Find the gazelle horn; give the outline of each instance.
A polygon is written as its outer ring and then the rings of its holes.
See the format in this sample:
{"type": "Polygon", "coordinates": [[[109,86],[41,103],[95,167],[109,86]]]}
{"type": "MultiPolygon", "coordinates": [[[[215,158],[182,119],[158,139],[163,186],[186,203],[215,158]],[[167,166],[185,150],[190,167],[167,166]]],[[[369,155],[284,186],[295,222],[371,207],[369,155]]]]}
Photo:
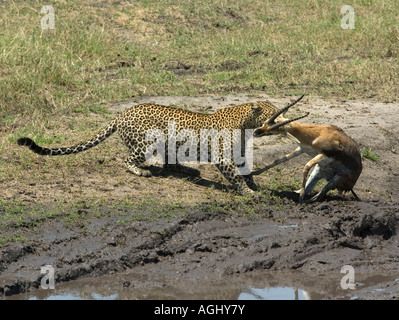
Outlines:
{"type": "Polygon", "coordinates": [[[271,117],[269,119],[267,122],[267,124],[272,124],[277,117],[288,110],[291,107],[300,101],[304,96],[303,94],[302,96],[298,98],[298,99],[293,102],[289,103],[288,105],[283,108],[279,110],[271,117]]]}
{"type": "Polygon", "coordinates": [[[267,131],[270,131],[276,129],[289,123],[306,117],[311,113],[309,112],[308,112],[304,115],[296,118],[290,119],[289,119],[285,121],[278,123],[275,124],[269,127],[267,131]]]}

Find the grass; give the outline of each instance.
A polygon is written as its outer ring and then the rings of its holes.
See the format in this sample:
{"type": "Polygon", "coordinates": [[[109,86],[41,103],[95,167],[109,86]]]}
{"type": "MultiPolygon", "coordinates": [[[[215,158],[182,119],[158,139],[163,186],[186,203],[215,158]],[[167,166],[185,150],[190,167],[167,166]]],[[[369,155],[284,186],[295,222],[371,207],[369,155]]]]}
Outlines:
{"type": "Polygon", "coordinates": [[[90,224],[97,218],[107,218],[116,219],[116,223],[123,224],[134,221],[152,221],[160,219],[169,220],[184,216],[191,207],[185,207],[178,201],[170,203],[165,202],[161,203],[150,197],[144,199],[135,203],[127,199],[119,203],[108,201],[105,199],[91,199],[87,198],[83,200],[79,199],[68,203],[56,202],[51,204],[38,202],[33,204],[27,204],[21,201],[14,200],[8,201],[0,200],[0,248],[10,242],[29,242],[30,237],[49,219],[56,219],[60,224],[60,228],[72,229],[76,232],[87,233],[90,224]]]}
{"type": "Polygon", "coordinates": [[[356,21],[354,30],[343,30],[340,26],[340,2],[323,0],[302,2],[287,0],[265,2],[240,0],[233,3],[222,1],[136,1],[129,3],[114,4],[109,1],[102,2],[74,0],[65,2],[53,2],[55,13],[55,30],[42,30],[40,20],[44,15],[40,13],[41,5],[35,2],[16,2],[10,1],[0,4],[0,120],[23,115],[41,119],[70,112],[95,111],[101,102],[143,95],[197,95],[211,93],[224,93],[264,91],[271,95],[291,94],[338,95],[346,97],[376,97],[393,101],[398,89],[399,28],[397,24],[398,1],[386,0],[382,5],[375,1],[353,0],[356,21]]]}
{"type": "Polygon", "coordinates": [[[18,200],[0,200],[0,247],[10,242],[18,241],[29,242],[30,237],[40,231],[49,219],[57,221],[59,229],[69,229],[86,234],[97,219],[114,221],[121,225],[138,221],[155,221],[160,220],[169,221],[182,218],[193,212],[201,211],[210,214],[225,214],[229,216],[244,216],[251,219],[268,214],[269,205],[278,210],[283,209],[290,201],[286,199],[281,199],[270,194],[261,192],[257,201],[268,205],[254,205],[254,200],[250,197],[246,197],[233,194],[229,194],[227,198],[209,202],[194,204],[186,204],[179,200],[169,201],[161,201],[151,196],[147,196],[140,199],[125,198],[120,201],[110,200],[103,198],[85,197],[66,202],[61,199],[50,202],[46,200],[30,203],[18,200]],[[265,213],[265,207],[268,208],[265,213]]]}
{"type": "Polygon", "coordinates": [[[368,149],[364,149],[362,152],[362,157],[373,161],[374,162],[379,162],[380,158],[381,157],[372,151],[368,149]]]}
{"type": "MultiPolygon", "coordinates": [[[[133,222],[156,221],[160,220],[169,221],[185,217],[191,213],[200,210],[209,214],[216,213],[234,216],[239,215],[254,218],[265,213],[254,209],[252,199],[246,199],[240,196],[233,196],[230,201],[223,201],[194,205],[185,205],[178,200],[171,202],[161,202],[151,196],[135,202],[127,198],[120,202],[110,201],[106,199],[79,199],[68,203],[56,202],[51,204],[38,202],[31,204],[27,204],[21,201],[0,201],[0,248],[12,242],[18,242],[31,243],[51,219],[58,223],[51,222],[52,228],[57,228],[58,232],[65,230],[72,230],[85,236],[91,232],[91,226],[96,225],[96,219],[112,221],[119,225],[125,225],[133,222]]],[[[102,233],[107,230],[106,225],[100,229],[102,233]]],[[[264,200],[269,196],[263,196],[264,200]]]]}
{"type": "Polygon", "coordinates": [[[273,190],[279,192],[284,190],[287,191],[294,191],[300,189],[302,181],[297,177],[296,173],[297,169],[282,170],[280,167],[276,167],[269,170],[269,175],[265,185],[262,185],[262,188],[266,190],[273,190]]]}
{"type": "Polygon", "coordinates": [[[90,110],[102,102],[142,95],[192,95],[255,91],[261,89],[272,95],[306,93],[321,95],[338,95],[352,97],[377,96],[391,101],[398,88],[399,29],[396,18],[399,6],[396,0],[388,0],[381,4],[375,1],[353,0],[356,22],[354,30],[343,30],[340,26],[340,2],[323,0],[303,2],[296,0],[271,1],[267,4],[261,1],[237,1],[230,3],[223,1],[135,1],[131,3],[112,4],[108,2],[75,1],[55,2],[55,30],[41,30],[40,4],[33,2],[8,2],[1,4],[0,59],[0,105],[2,117],[26,114],[45,117],[51,113],[63,114],[75,110],[90,110]]]}

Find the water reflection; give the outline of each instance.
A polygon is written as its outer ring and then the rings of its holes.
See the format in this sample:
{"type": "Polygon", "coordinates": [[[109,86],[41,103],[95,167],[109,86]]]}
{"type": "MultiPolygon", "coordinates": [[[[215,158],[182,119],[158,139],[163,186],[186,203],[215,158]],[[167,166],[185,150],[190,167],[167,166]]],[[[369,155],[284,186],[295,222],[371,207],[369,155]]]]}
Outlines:
{"type": "Polygon", "coordinates": [[[238,300],[306,300],[306,295],[303,290],[290,287],[273,287],[269,288],[267,287],[262,289],[250,287],[238,295],[238,300]]]}
{"type": "MultiPolygon", "coordinates": [[[[289,287],[273,287],[269,288],[267,287],[262,289],[258,288],[249,287],[238,295],[238,300],[307,300],[307,292],[300,289],[289,287]]],[[[86,296],[85,298],[81,297],[78,292],[73,292],[71,293],[66,293],[62,294],[50,295],[43,299],[48,300],[87,300],[91,299],[96,300],[117,300],[120,298],[117,293],[109,295],[109,296],[96,293],[91,293],[90,297],[86,296]]],[[[36,300],[41,299],[36,296],[32,296],[34,297],[29,297],[29,300],[36,300]]]]}
{"type": "MultiPolygon", "coordinates": [[[[316,277],[310,277],[298,272],[291,273],[269,272],[265,271],[248,275],[234,275],[220,279],[180,279],[180,281],[167,279],[161,276],[157,279],[141,273],[123,273],[116,275],[108,275],[95,278],[81,279],[63,283],[56,283],[54,290],[32,289],[25,293],[3,297],[3,299],[42,300],[157,300],[182,300],[186,299],[195,300],[236,300],[317,300],[332,297],[340,299],[357,299],[360,291],[370,286],[388,281],[399,282],[397,275],[391,276],[359,275],[356,284],[356,290],[344,290],[339,287],[341,273],[323,278],[320,274],[316,277]]],[[[380,292],[387,287],[372,287],[369,292],[380,292]]]]}
{"type": "MultiPolygon", "coordinates": [[[[46,300],[88,300],[88,298],[83,298],[76,292],[72,293],[67,293],[63,294],[51,295],[43,299],[46,300]]],[[[108,296],[104,296],[100,294],[96,293],[92,293],[90,297],[94,300],[115,300],[119,299],[119,295],[117,294],[113,294],[108,296]]],[[[38,300],[38,297],[34,296],[29,298],[29,300],[38,300]]]]}

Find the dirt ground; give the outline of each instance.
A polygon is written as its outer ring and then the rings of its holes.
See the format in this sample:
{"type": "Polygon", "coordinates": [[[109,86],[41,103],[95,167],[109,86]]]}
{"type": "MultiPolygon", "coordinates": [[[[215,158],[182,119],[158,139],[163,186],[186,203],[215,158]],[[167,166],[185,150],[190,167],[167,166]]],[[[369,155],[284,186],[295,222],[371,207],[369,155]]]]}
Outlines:
{"type": "MultiPolygon", "coordinates": [[[[275,286],[299,288],[307,292],[307,297],[319,299],[399,299],[399,240],[396,233],[399,215],[399,104],[362,101],[325,100],[306,96],[292,113],[310,111],[310,115],[301,122],[338,125],[358,142],[362,150],[370,150],[379,156],[378,162],[363,157],[363,170],[355,189],[362,201],[356,203],[350,194],[342,196],[332,192],[323,202],[303,205],[297,203],[297,196],[290,188],[284,189],[284,180],[300,179],[302,168],[308,158],[304,155],[254,178],[267,195],[260,198],[251,199],[234,196],[227,183],[212,166],[192,165],[201,170],[201,179],[194,179],[153,168],[154,177],[148,178],[137,177],[127,173],[123,165],[123,159],[116,155],[108,162],[121,168],[111,173],[97,172],[95,168],[76,168],[74,174],[64,173],[50,182],[22,185],[18,180],[4,187],[6,199],[18,199],[29,204],[44,198],[52,200],[62,194],[65,199],[73,199],[81,195],[102,198],[115,203],[127,197],[131,199],[143,199],[144,195],[152,197],[153,201],[138,208],[143,216],[152,213],[158,202],[179,203],[172,216],[148,220],[133,219],[119,223],[133,208],[105,205],[80,207],[80,214],[86,218],[84,227],[66,225],[62,220],[50,216],[34,226],[24,230],[24,238],[30,240],[9,243],[0,248],[0,298],[26,298],[33,295],[44,298],[52,293],[40,288],[40,266],[51,265],[55,270],[55,282],[58,290],[67,284],[78,286],[82,296],[101,287],[106,295],[118,291],[118,298],[134,299],[151,298],[179,299],[193,298],[235,299],[249,287],[261,288],[275,286]],[[344,274],[339,272],[344,265],[353,266],[357,283],[355,289],[341,289],[340,282],[344,274]]],[[[295,97],[272,99],[264,95],[242,95],[233,96],[185,97],[147,97],[106,105],[112,113],[117,113],[136,103],[152,102],[167,105],[181,105],[191,110],[213,112],[220,108],[250,101],[269,100],[281,107],[295,97]]],[[[255,147],[254,158],[255,166],[259,168],[294,149],[295,145],[289,139],[264,137],[254,141],[255,147]]],[[[118,138],[113,137],[107,143],[114,143],[118,138]]]]}

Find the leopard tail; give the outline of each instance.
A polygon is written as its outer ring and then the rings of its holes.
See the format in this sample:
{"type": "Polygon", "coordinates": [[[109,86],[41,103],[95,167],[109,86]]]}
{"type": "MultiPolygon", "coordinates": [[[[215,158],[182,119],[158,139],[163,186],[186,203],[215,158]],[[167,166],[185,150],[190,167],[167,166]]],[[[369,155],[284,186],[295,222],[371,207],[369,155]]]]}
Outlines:
{"type": "Polygon", "coordinates": [[[89,140],[71,147],[55,148],[48,148],[42,147],[36,144],[32,139],[25,137],[21,138],[17,140],[18,145],[22,146],[26,146],[34,152],[41,155],[49,155],[53,156],[58,155],[64,155],[73,154],[88,150],[103,141],[111,135],[117,130],[117,120],[115,119],[109,123],[107,127],[103,128],[96,136],[89,140]]]}

